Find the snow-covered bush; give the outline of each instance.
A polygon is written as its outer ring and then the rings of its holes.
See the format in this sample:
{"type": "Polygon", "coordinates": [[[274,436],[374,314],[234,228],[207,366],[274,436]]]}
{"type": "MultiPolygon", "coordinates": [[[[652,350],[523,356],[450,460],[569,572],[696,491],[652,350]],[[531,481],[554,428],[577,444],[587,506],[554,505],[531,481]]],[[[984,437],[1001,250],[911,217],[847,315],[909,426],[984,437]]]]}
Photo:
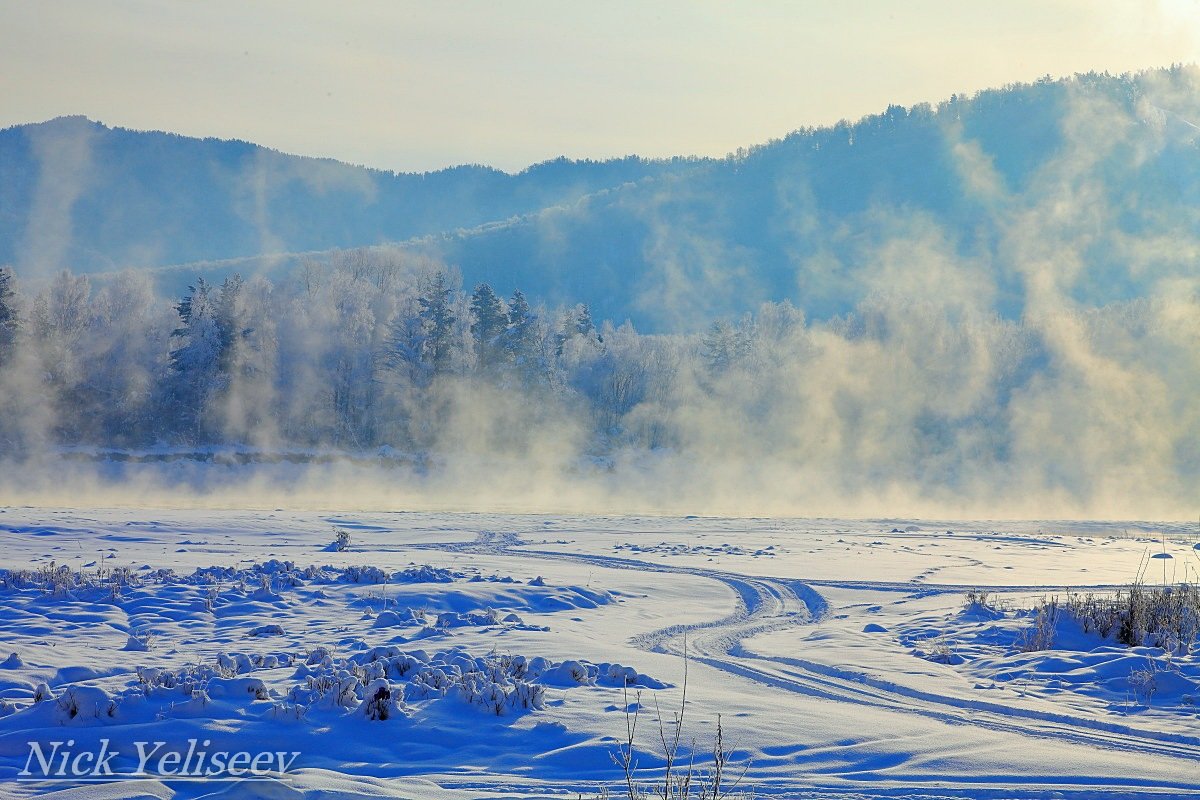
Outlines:
{"type": "Polygon", "coordinates": [[[78,721],[85,722],[90,720],[116,717],[117,703],[101,688],[89,686],[69,686],[55,702],[60,721],[78,721]]]}
{"type": "Polygon", "coordinates": [[[433,567],[428,565],[412,566],[392,574],[392,581],[398,583],[449,583],[461,578],[463,574],[444,568],[433,567]]]}
{"type": "Polygon", "coordinates": [[[334,527],[335,537],[335,541],[330,545],[329,550],[336,552],[342,552],[349,549],[351,542],[351,536],[348,530],[334,527]]]}
{"type": "Polygon", "coordinates": [[[1063,602],[1057,597],[1043,599],[1031,612],[1034,618],[1033,628],[1027,632],[1018,646],[1026,650],[1050,649],[1054,643],[1056,629],[1061,619],[1072,620],[1084,634],[1094,633],[1105,639],[1112,638],[1128,647],[1157,646],[1173,653],[1187,653],[1200,637],[1200,588],[1191,584],[1157,587],[1149,587],[1138,580],[1111,595],[1098,595],[1094,593],[1069,593],[1063,602]]]}
{"type": "Polygon", "coordinates": [[[253,637],[259,637],[280,636],[284,635],[284,630],[279,624],[269,624],[256,627],[249,631],[248,636],[253,637]]]}
{"type": "Polygon", "coordinates": [[[304,680],[287,692],[287,702],[304,708],[335,709],[355,709],[370,719],[380,720],[408,712],[410,705],[454,699],[497,716],[544,709],[547,686],[593,686],[602,675],[605,682],[660,687],[664,685],[621,665],[596,665],[581,661],[554,662],[546,658],[495,654],[477,658],[459,648],[430,655],[422,650],[405,651],[396,646],[378,647],[343,658],[326,657],[298,669],[295,677],[304,680]]]}

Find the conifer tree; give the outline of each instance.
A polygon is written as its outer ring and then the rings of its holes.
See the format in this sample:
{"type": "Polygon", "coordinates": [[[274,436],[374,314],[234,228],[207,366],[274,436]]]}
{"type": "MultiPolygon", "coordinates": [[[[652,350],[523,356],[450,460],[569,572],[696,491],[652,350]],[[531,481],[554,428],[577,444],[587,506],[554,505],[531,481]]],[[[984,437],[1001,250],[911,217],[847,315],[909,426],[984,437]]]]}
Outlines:
{"type": "Polygon", "coordinates": [[[420,308],[419,317],[422,324],[423,339],[420,350],[422,362],[436,375],[449,370],[453,351],[453,335],[456,319],[452,303],[452,292],[445,272],[437,272],[431,280],[427,289],[418,300],[420,308]]]}
{"type": "Polygon", "coordinates": [[[502,303],[488,284],[484,283],[477,286],[470,303],[472,322],[470,328],[474,339],[478,366],[481,371],[491,370],[501,363],[505,354],[502,339],[507,327],[508,321],[502,303]]]}

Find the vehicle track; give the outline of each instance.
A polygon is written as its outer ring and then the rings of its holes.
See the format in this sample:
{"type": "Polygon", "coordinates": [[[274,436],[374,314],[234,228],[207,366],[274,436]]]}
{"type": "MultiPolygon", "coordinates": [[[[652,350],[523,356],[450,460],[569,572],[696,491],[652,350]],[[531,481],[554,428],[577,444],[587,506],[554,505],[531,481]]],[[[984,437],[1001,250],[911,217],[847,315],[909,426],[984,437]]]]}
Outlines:
{"type": "MultiPolygon", "coordinates": [[[[930,594],[960,592],[972,587],[915,583],[855,581],[810,581],[741,575],[711,568],[650,563],[623,557],[538,550],[525,547],[517,536],[483,534],[473,543],[455,543],[456,550],[574,562],[615,569],[693,575],[722,582],[735,592],[739,604],[730,614],[710,622],[669,626],[634,638],[631,643],[648,651],[684,656],[711,667],[790,692],[833,701],[914,714],[939,721],[1129,753],[1133,751],[1175,758],[1200,759],[1200,738],[1154,732],[1102,720],[989,701],[941,695],[860,672],[794,657],[759,654],[747,649],[742,643],[759,634],[812,624],[827,614],[829,605],[814,587],[821,586],[930,594]]],[[[993,588],[1003,592],[1045,592],[1045,586],[1008,586],[993,588]]],[[[1085,590],[1117,588],[1098,585],[1085,590]]]]}

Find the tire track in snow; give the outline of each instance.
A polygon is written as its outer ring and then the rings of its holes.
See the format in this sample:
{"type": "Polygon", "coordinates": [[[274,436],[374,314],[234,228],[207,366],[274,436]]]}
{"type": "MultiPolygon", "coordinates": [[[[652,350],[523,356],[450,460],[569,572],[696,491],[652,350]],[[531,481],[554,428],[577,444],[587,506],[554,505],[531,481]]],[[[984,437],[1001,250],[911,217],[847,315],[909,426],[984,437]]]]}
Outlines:
{"type": "MultiPolygon", "coordinates": [[[[812,586],[934,594],[962,592],[969,588],[993,589],[988,587],[889,582],[784,579],[743,575],[710,568],[650,563],[623,557],[527,549],[518,535],[482,533],[474,542],[423,545],[428,548],[582,563],[607,568],[656,573],[684,574],[719,581],[734,591],[739,604],[730,614],[710,622],[674,625],[632,638],[632,643],[648,651],[684,656],[716,669],[786,691],[827,700],[916,715],[954,725],[968,725],[1016,735],[1171,758],[1200,759],[1200,737],[1156,733],[1091,718],[937,694],[859,672],[792,657],[758,654],[744,648],[742,642],[757,635],[818,622],[828,611],[828,603],[812,586]]],[[[1006,586],[993,588],[1003,592],[1046,592],[1047,586],[1006,586]]],[[[1079,588],[1102,590],[1105,586],[1079,588]]]]}

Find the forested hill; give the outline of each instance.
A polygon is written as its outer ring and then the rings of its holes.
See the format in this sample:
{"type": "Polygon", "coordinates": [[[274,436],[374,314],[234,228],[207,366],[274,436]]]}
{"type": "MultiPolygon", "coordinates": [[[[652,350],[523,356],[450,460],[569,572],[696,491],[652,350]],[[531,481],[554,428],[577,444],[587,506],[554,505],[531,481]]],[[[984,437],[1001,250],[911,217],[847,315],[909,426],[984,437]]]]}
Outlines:
{"type": "Polygon", "coordinates": [[[1010,319],[1039,308],[1038,290],[1052,288],[1055,300],[1097,306],[1153,295],[1157,282],[1197,276],[1197,233],[1200,229],[1200,71],[1187,68],[1119,77],[1093,75],[993,90],[931,106],[895,107],[854,124],[800,131],[746,153],[681,175],[664,175],[502,226],[445,237],[435,249],[450,262],[460,265],[467,282],[485,279],[500,287],[520,285],[557,301],[587,298],[599,317],[631,318],[644,330],[693,330],[715,317],[739,315],[764,300],[789,299],[817,319],[844,313],[872,294],[971,295],[1010,319]]]}
{"type": "MultiPolygon", "coordinates": [[[[1176,68],[1122,76],[1094,75],[1009,87],[883,113],[827,128],[807,129],[719,160],[549,162],[513,176],[478,166],[421,175],[396,175],[275,153],[253,145],[113,130],[77,118],[0,132],[0,258],[25,271],[69,267],[81,271],[400,241],[460,268],[467,287],[486,280],[504,295],[516,287],[552,304],[590,303],[597,318],[630,319],[645,331],[700,330],[714,317],[738,316],[765,300],[790,300],[815,319],[846,313],[871,295],[961,297],[1013,319],[1063,301],[1091,307],[1160,294],[1195,278],[1200,224],[1200,71],[1176,68]]],[[[164,290],[177,293],[198,270],[165,271],[164,290]]]]}
{"type": "Polygon", "coordinates": [[[46,273],[61,268],[87,273],[131,267],[150,267],[290,252],[364,246],[475,226],[573,201],[590,192],[670,171],[686,171],[696,160],[650,161],[633,157],[606,161],[549,160],[514,175],[476,164],[419,174],[379,171],[333,161],[289,155],[251,143],[110,128],[80,116],[0,130],[0,264],[13,264],[19,271],[46,273]]]}

